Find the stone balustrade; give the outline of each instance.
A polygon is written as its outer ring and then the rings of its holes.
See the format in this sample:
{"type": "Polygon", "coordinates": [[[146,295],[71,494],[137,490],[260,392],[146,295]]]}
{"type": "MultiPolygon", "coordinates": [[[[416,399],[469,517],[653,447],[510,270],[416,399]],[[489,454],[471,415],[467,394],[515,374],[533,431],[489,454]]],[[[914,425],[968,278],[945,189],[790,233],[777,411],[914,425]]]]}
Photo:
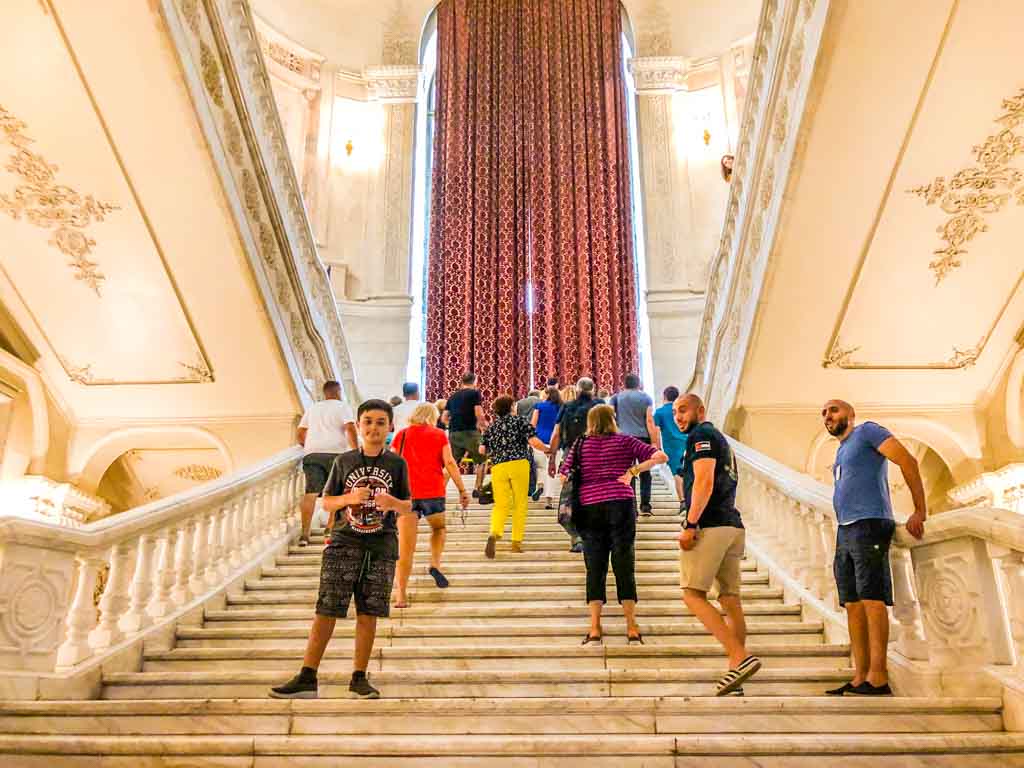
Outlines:
{"type": "Polygon", "coordinates": [[[298,506],[303,488],[299,448],[291,448],[256,466],[139,508],[72,530],[47,522],[0,515],[0,669],[42,672],[67,670],[109,650],[219,590],[275,546],[279,546],[298,525],[298,506]]]}
{"type": "MultiPolygon", "coordinates": [[[[944,512],[928,520],[923,540],[916,540],[900,526],[891,551],[894,597],[891,649],[910,662],[922,662],[931,675],[954,671],[966,680],[982,669],[999,669],[1019,676],[1024,670],[1024,517],[1008,510],[978,507],[944,512]]],[[[842,622],[832,570],[837,524],[831,501],[832,489],[733,440],[740,478],[737,506],[741,509],[749,532],[748,542],[774,566],[773,578],[786,589],[788,597],[816,607],[823,616],[842,622]]]]}

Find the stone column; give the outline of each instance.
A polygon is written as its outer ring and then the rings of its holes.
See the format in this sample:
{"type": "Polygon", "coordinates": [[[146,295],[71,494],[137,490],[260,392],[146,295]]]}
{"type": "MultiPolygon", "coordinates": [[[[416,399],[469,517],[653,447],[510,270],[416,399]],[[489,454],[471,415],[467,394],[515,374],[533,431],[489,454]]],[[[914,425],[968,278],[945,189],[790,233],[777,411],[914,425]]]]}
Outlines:
{"type": "Polygon", "coordinates": [[[676,138],[675,100],[687,87],[687,61],[680,57],[633,58],[630,64],[636,87],[640,164],[643,207],[648,310],[656,391],[671,384],[685,388],[692,377],[705,299],[706,265],[712,255],[694,252],[693,209],[687,159],[676,138]]]}

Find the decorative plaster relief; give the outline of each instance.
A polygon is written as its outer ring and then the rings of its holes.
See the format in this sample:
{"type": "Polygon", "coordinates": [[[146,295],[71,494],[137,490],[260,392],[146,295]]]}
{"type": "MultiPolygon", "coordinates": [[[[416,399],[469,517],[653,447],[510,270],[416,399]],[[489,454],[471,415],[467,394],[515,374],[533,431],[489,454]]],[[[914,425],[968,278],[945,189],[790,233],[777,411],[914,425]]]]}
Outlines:
{"type": "Polygon", "coordinates": [[[198,482],[207,482],[221,477],[223,473],[220,469],[208,465],[198,464],[188,464],[174,470],[174,475],[182,479],[198,482]]]}
{"type": "Polygon", "coordinates": [[[15,187],[12,195],[0,194],[0,208],[17,221],[23,218],[41,229],[53,230],[53,237],[47,242],[69,258],[68,266],[74,270],[76,279],[84,282],[99,296],[106,277],[99,269],[98,263],[89,259],[96,242],[83,231],[96,222],[103,222],[112,211],[119,210],[120,206],[96,200],[92,195],[83,195],[70,187],[58,183],[56,177],[59,167],[27,148],[34,140],[25,134],[28,126],[0,104],[0,134],[12,150],[5,169],[23,182],[15,187]]]}
{"type": "Polygon", "coordinates": [[[639,24],[638,54],[647,57],[653,56],[657,57],[669,55],[673,50],[672,20],[670,15],[661,0],[649,0],[645,12],[641,18],[639,24]]]}
{"type": "MultiPolygon", "coordinates": [[[[61,629],[68,606],[68,596],[71,592],[70,568],[63,569],[40,560],[38,550],[15,545],[7,545],[0,552],[2,567],[0,571],[0,655],[15,655],[26,661],[32,656],[52,654],[61,640],[61,629]]],[[[25,668],[35,666],[26,662],[25,668]]]]}
{"type": "Polygon", "coordinates": [[[382,49],[382,60],[385,65],[407,65],[414,64],[417,60],[417,33],[416,26],[409,17],[403,0],[394,0],[391,12],[385,24],[382,49]]]}
{"type": "Polygon", "coordinates": [[[682,57],[659,56],[655,57],[634,58],[630,60],[629,67],[634,79],[637,93],[644,95],[655,95],[676,92],[687,88],[687,76],[689,69],[688,61],[682,57]]]}
{"type": "Polygon", "coordinates": [[[978,164],[958,170],[948,181],[944,176],[937,177],[930,183],[906,191],[923,199],[928,207],[937,203],[949,217],[937,230],[944,245],[932,252],[937,257],[929,263],[937,285],[963,264],[961,257],[967,254],[966,245],[980,233],[989,230],[985,217],[1000,212],[1012,198],[1019,205],[1024,205],[1024,171],[1009,166],[1015,157],[1024,153],[1024,138],[1013,130],[1024,122],[1024,87],[1015,96],[1002,100],[1003,113],[993,121],[1004,129],[987,137],[983,143],[972,148],[978,164]]]}
{"type": "Polygon", "coordinates": [[[368,91],[372,100],[388,103],[416,102],[417,92],[420,71],[420,67],[415,65],[369,66],[364,72],[363,76],[368,85],[368,91]]]}

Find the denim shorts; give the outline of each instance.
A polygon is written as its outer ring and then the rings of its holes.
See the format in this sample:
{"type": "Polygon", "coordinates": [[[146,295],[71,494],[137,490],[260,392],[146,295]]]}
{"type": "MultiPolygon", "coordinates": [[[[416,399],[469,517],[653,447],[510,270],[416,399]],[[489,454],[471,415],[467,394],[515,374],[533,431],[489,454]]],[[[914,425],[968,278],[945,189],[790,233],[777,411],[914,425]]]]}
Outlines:
{"type": "Polygon", "coordinates": [[[430,499],[414,499],[412,502],[412,511],[416,512],[419,519],[446,512],[446,498],[432,498],[430,499]]]}
{"type": "Polygon", "coordinates": [[[877,600],[889,606],[893,606],[892,581],[889,559],[890,544],[895,530],[895,521],[882,518],[868,518],[838,527],[835,558],[833,567],[838,591],[840,605],[863,600],[877,600]]]}

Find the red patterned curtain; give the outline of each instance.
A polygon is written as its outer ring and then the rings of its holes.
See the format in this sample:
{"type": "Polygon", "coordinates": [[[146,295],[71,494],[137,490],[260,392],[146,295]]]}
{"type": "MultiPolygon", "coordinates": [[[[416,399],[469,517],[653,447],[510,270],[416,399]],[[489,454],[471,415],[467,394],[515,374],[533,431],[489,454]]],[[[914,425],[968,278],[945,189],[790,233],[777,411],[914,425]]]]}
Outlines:
{"type": "Polygon", "coordinates": [[[625,84],[622,72],[620,0],[444,0],[438,7],[438,72],[428,289],[427,380],[430,397],[440,397],[453,388],[464,371],[476,371],[486,397],[505,391],[519,394],[554,374],[564,381],[585,374],[610,387],[637,368],[636,305],[625,84]],[[533,322],[527,317],[526,294],[533,285],[533,322]],[[536,381],[530,381],[531,346],[536,381]]]}

